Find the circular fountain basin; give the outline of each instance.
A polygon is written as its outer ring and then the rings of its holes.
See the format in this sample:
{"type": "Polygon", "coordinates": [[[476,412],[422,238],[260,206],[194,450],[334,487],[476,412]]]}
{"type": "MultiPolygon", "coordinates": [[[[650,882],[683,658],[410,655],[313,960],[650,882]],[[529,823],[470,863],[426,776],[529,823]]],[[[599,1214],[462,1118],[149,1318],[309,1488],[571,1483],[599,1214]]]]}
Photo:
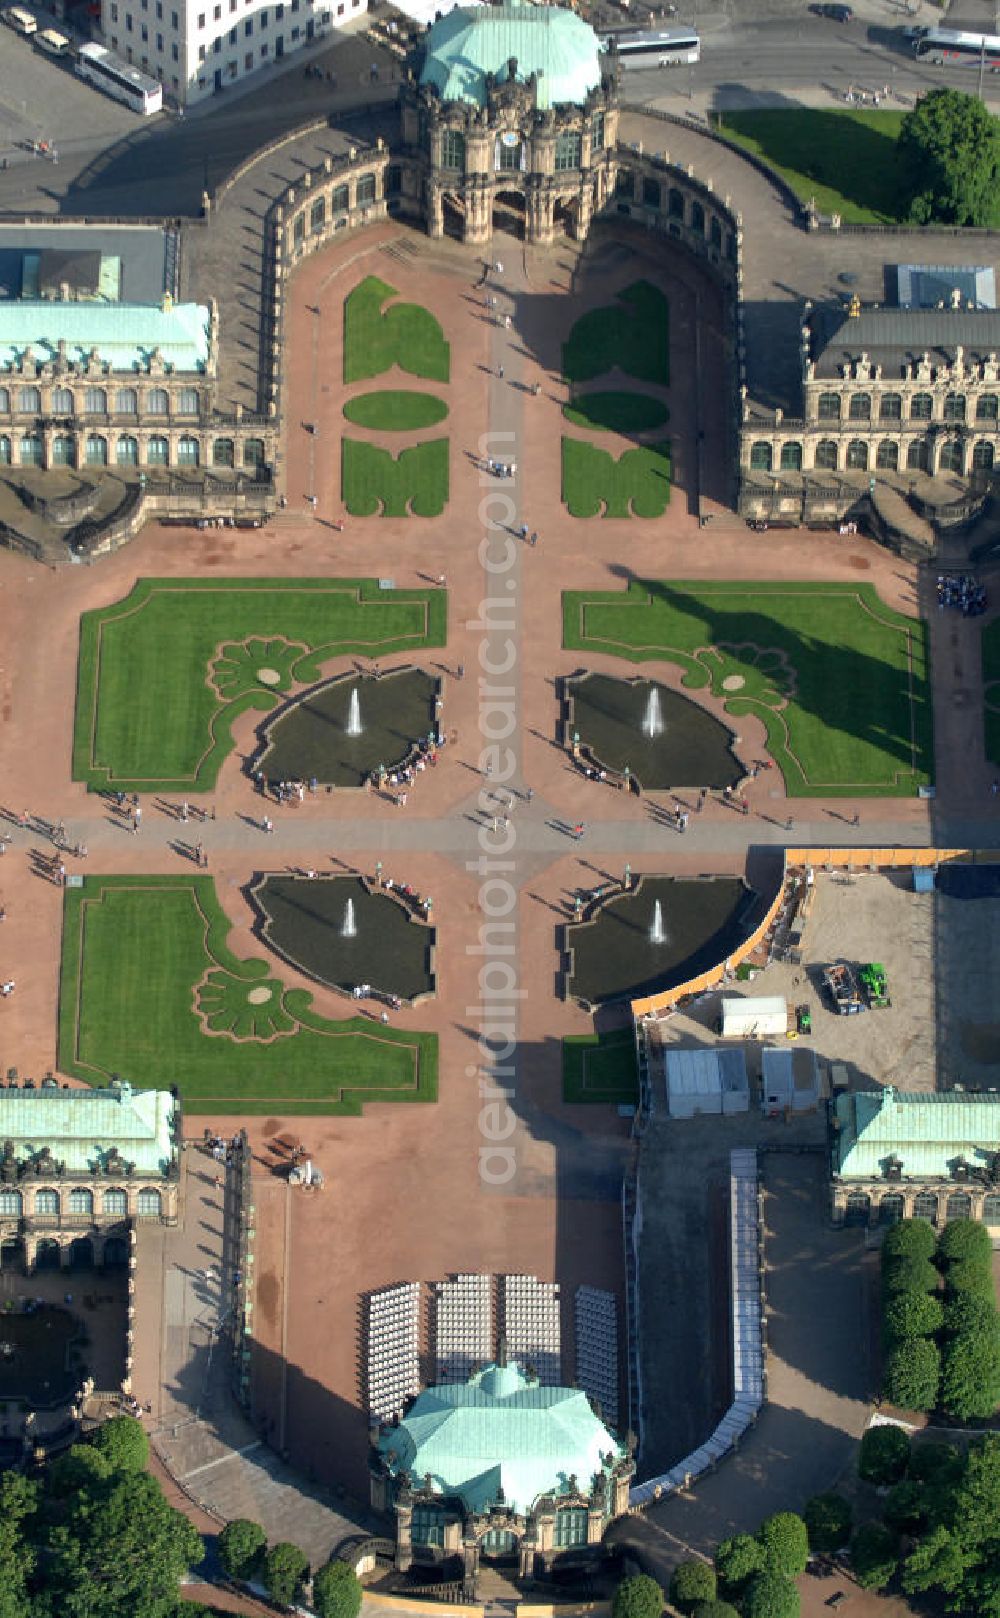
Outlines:
{"type": "Polygon", "coordinates": [[[410,1002],[434,992],[434,929],[418,917],[410,903],[383,890],[371,889],[361,878],[345,876],[307,877],[268,874],[253,886],[252,899],[258,914],[255,931],[272,950],[313,979],[347,993],[366,983],[379,994],[410,1002]]]}
{"type": "Polygon", "coordinates": [[[687,879],[645,875],[628,894],[620,889],[595,901],[588,918],[565,928],[567,947],[571,952],[571,968],[566,981],[567,994],[593,1005],[621,998],[633,998],[675,987],[727,958],[747,938],[762,917],[763,901],[739,878],[687,879]],[[655,942],[658,903],[663,941],[655,942]]]}
{"type": "Polygon", "coordinates": [[[698,704],[654,680],[617,678],[595,672],[568,677],[565,683],[569,706],[568,731],[579,735],[581,745],[595,763],[619,774],[626,766],[645,791],[704,787],[718,789],[737,784],[744,772],[732,749],[733,736],[728,727],[698,704]]]}
{"type": "Polygon", "coordinates": [[[261,770],[268,780],[311,780],[337,787],[358,787],[383,764],[390,771],[413,752],[418,742],[433,731],[439,680],[422,670],[404,666],[375,678],[353,674],[337,676],[289,702],[259,729],[263,744],[252,760],[251,769],[261,770]],[[352,735],[352,704],[361,729],[352,735]]]}

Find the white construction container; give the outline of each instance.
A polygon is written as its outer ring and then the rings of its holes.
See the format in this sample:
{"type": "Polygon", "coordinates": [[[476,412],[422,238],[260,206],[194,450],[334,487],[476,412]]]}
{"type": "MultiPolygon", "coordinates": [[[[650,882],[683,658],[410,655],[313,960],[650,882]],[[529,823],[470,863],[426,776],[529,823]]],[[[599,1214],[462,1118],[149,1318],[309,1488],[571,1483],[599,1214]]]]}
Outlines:
{"type": "Polygon", "coordinates": [[[782,997],[745,997],[723,996],[721,1002],[721,1018],[720,1033],[723,1038],[742,1039],[748,1040],[766,1037],[784,1036],[788,1030],[788,1016],[787,1001],[782,997]]]}

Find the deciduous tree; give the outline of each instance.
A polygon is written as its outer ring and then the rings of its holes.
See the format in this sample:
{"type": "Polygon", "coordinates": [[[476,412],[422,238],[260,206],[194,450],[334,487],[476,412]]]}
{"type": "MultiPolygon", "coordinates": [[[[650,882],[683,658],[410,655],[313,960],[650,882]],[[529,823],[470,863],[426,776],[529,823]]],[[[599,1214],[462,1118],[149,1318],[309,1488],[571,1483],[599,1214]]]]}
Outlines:
{"type": "Polygon", "coordinates": [[[897,148],[901,179],[910,196],[910,217],[917,224],[939,223],[984,228],[1000,224],[1000,125],[976,96],[950,89],[937,89],[922,97],[902,121],[897,148]]]}
{"type": "Polygon", "coordinates": [[[828,1553],[834,1552],[847,1543],[850,1537],[852,1522],[852,1509],[850,1503],[835,1491],[812,1496],[806,1503],[803,1513],[810,1548],[815,1552],[828,1553]]]}

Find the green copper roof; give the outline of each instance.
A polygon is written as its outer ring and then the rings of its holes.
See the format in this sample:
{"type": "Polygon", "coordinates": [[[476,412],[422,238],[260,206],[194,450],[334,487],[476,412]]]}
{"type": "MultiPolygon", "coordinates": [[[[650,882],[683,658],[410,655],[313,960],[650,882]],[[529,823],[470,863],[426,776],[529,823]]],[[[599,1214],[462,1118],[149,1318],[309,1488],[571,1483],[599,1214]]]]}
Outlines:
{"type": "Polygon", "coordinates": [[[523,83],[534,72],[538,78],[537,105],[541,110],[565,103],[581,104],[601,82],[600,47],[596,32],[576,14],[559,7],[512,3],[478,8],[456,8],[431,26],[426,39],[426,51],[420,83],[435,85],[443,100],[467,101],[481,107],[486,105],[485,77],[490,72],[505,81],[510,59],[516,59],[516,79],[523,83]]]}
{"type": "Polygon", "coordinates": [[[407,1471],[418,1485],[429,1473],[436,1493],[460,1496],[470,1511],[483,1511],[497,1501],[501,1491],[508,1507],[525,1514],[541,1495],[567,1493],[571,1474],[582,1492],[589,1493],[595,1472],[609,1472],[608,1454],[617,1462],[623,1451],[595,1414],[584,1391],[545,1386],[529,1380],[518,1364],[491,1365],[464,1384],[438,1385],[421,1393],[399,1426],[384,1434],[378,1444],[384,1456],[393,1450],[392,1473],[407,1471]]]}
{"type": "Polygon", "coordinates": [[[67,1173],[83,1173],[102,1166],[111,1147],[140,1174],[163,1175],[176,1155],[172,1125],[176,1102],[168,1091],[133,1091],[127,1083],[108,1089],[0,1089],[0,1151],[10,1140],[18,1163],[32,1160],[47,1146],[53,1158],[65,1163],[67,1173]]]}
{"type": "Polygon", "coordinates": [[[40,363],[56,359],[60,341],[66,344],[66,359],[79,365],[96,349],[100,360],[118,372],[145,370],[153,350],[158,348],[165,364],[179,372],[203,371],[209,352],[210,313],[206,305],[176,304],[166,309],[156,306],[58,301],[0,300],[0,367],[14,369],[26,353],[40,363]]]}
{"type": "Polygon", "coordinates": [[[838,1126],[835,1150],[836,1173],[845,1178],[881,1178],[886,1159],[893,1155],[901,1161],[903,1177],[948,1177],[956,1159],[962,1157],[972,1166],[981,1165],[1000,1148],[1000,1096],[955,1092],[935,1093],[902,1093],[888,1086],[884,1091],[838,1095],[833,1112],[838,1126]]]}

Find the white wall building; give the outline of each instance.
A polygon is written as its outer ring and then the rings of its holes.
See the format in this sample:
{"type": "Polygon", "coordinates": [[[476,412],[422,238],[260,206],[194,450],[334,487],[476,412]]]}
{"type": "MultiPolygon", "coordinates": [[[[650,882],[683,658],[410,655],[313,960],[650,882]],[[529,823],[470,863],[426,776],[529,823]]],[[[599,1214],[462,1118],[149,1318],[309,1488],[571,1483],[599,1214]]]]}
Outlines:
{"type": "Polygon", "coordinates": [[[278,61],[367,12],[368,0],[199,0],[101,0],[101,26],[104,40],[117,55],[161,81],[166,96],[183,105],[192,105],[278,61]]]}

